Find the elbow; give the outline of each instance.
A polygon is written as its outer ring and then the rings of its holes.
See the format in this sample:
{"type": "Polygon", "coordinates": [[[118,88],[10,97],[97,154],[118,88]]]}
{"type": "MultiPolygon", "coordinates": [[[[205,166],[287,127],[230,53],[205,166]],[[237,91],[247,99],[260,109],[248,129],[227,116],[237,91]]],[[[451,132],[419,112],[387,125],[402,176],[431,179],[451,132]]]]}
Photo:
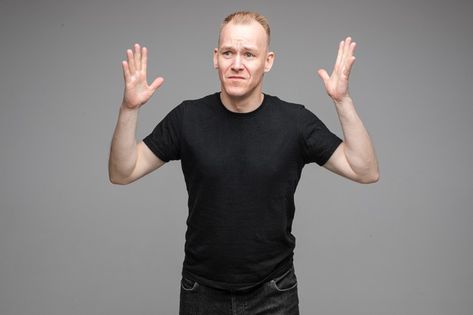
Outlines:
{"type": "Polygon", "coordinates": [[[366,184],[371,184],[376,183],[378,182],[380,177],[378,172],[377,174],[376,172],[376,174],[372,176],[372,177],[367,180],[366,184]]]}
{"type": "Polygon", "coordinates": [[[108,178],[110,183],[117,185],[126,185],[130,183],[132,182],[129,179],[129,178],[122,176],[121,174],[112,163],[110,159],[109,161],[108,168],[108,178]]]}
{"type": "Polygon", "coordinates": [[[126,185],[130,183],[132,182],[124,178],[120,177],[113,173],[114,172],[109,171],[109,179],[110,183],[117,185],[126,185]]]}
{"type": "Polygon", "coordinates": [[[110,178],[109,180],[111,184],[118,185],[126,185],[127,183],[122,181],[116,180],[118,179],[110,178]]]}
{"type": "Polygon", "coordinates": [[[357,178],[355,180],[360,183],[365,184],[370,184],[378,182],[380,178],[380,174],[378,164],[377,162],[373,163],[365,164],[365,168],[361,170],[358,174],[357,178]]]}
{"type": "Polygon", "coordinates": [[[110,176],[109,175],[109,180],[111,184],[118,185],[126,185],[126,183],[114,177],[110,176]]]}
{"type": "Polygon", "coordinates": [[[359,183],[366,184],[370,184],[375,183],[379,181],[380,177],[379,171],[376,171],[371,174],[361,177],[358,180],[359,183]]]}

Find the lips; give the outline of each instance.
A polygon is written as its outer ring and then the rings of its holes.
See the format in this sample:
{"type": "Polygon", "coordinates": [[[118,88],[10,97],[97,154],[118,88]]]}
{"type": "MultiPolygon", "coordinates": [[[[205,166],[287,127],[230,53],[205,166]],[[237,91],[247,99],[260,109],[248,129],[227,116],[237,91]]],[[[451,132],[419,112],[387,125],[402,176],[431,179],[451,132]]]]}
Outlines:
{"type": "Polygon", "coordinates": [[[238,80],[243,80],[246,78],[239,76],[230,76],[227,78],[231,79],[238,80]]]}

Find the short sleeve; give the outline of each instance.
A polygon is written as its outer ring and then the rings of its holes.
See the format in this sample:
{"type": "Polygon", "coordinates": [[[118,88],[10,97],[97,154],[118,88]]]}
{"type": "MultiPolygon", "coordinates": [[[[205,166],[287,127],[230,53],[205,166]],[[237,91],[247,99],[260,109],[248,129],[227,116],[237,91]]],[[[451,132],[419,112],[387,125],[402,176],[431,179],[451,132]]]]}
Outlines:
{"type": "Polygon", "coordinates": [[[303,160],[305,164],[315,162],[320,166],[324,165],[328,160],[336,149],[342,143],[342,139],[330,131],[320,119],[313,113],[302,105],[301,106],[299,116],[299,132],[301,139],[303,160]]]}
{"type": "Polygon", "coordinates": [[[150,134],[142,140],[158,158],[165,162],[172,160],[179,160],[181,152],[180,145],[181,131],[183,115],[183,106],[181,104],[170,111],[157,125],[150,134]]]}

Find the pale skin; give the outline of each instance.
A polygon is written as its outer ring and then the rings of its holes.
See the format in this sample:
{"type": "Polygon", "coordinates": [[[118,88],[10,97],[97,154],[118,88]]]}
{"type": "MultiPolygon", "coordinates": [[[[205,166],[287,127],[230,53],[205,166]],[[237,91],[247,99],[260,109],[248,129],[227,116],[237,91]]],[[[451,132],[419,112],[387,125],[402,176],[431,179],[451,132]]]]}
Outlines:
{"type": "Polygon", "coordinates": [[[111,182],[115,184],[127,184],[131,183],[162,166],[165,162],[160,159],[145,145],[143,141],[136,143],[136,128],[139,108],[145,104],[154,93],[162,84],[164,79],[161,77],[156,78],[150,86],[147,82],[147,47],[141,48],[139,44],[134,44],[134,52],[130,49],[127,50],[127,61],[122,61],[123,72],[125,83],[125,89],[117,123],[114,133],[110,150],[109,165],[109,177],[111,182]]]}
{"type": "Polygon", "coordinates": [[[337,57],[334,68],[330,77],[325,69],[319,69],[318,73],[324,83],[327,93],[333,101],[341,124],[344,136],[344,140],[324,165],[325,168],[335,173],[357,182],[362,183],[373,183],[379,181],[379,174],[377,158],[369,135],[356,111],[349,93],[348,84],[350,74],[355,58],[353,53],[357,43],[352,42],[351,36],[340,42],[337,57]]]}
{"type": "MultiPolygon", "coordinates": [[[[147,81],[147,48],[135,43],[134,51],[127,49],[127,61],[122,61],[125,89],[117,123],[112,140],[109,162],[109,177],[111,182],[117,184],[128,184],[135,181],[165,164],[142,142],[136,143],[136,127],[139,108],[144,105],[162,84],[165,79],[158,77],[149,85],[147,81]]],[[[270,70],[274,59],[274,53],[268,51],[266,42],[260,39],[267,35],[259,24],[247,28],[229,24],[221,32],[221,45],[214,50],[214,66],[218,70],[221,83],[221,100],[229,110],[244,112],[254,110],[254,104],[260,104],[262,100],[262,75],[270,70]],[[248,50],[254,51],[254,56],[250,56],[248,50]]],[[[334,102],[344,135],[344,140],[324,166],[328,170],[359,183],[372,183],[377,181],[379,176],[376,156],[369,136],[356,112],[348,92],[348,79],[355,58],[353,54],[356,44],[348,37],[340,43],[336,63],[330,77],[324,69],[317,71],[324,83],[327,92],[334,102]]]]}
{"type": "Polygon", "coordinates": [[[213,59],[214,66],[218,73],[221,85],[221,98],[222,102],[229,110],[237,112],[247,112],[252,111],[258,107],[262,102],[263,98],[262,87],[264,74],[270,71],[274,60],[274,52],[268,51],[268,44],[266,32],[262,26],[254,20],[251,24],[235,24],[231,22],[222,28],[219,40],[219,47],[215,48],[213,59]]]}

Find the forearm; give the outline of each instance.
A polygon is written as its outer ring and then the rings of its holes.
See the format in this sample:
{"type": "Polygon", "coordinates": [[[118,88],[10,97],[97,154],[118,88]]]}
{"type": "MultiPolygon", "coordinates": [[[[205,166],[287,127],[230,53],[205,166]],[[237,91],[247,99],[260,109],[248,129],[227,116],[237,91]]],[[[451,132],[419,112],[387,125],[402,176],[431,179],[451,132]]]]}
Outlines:
{"type": "Polygon", "coordinates": [[[110,150],[109,163],[109,177],[112,182],[116,182],[131,175],[132,172],[136,164],[137,159],[136,140],[136,132],[138,113],[138,109],[130,110],[132,109],[127,109],[122,105],[120,108],[118,119],[113,136],[110,150]]]}
{"type": "Polygon", "coordinates": [[[348,96],[342,102],[335,102],[337,112],[342,128],[344,137],[345,149],[345,155],[348,162],[353,171],[359,176],[363,178],[373,178],[377,179],[379,175],[377,158],[369,135],[354,107],[352,99],[348,96]]]}

